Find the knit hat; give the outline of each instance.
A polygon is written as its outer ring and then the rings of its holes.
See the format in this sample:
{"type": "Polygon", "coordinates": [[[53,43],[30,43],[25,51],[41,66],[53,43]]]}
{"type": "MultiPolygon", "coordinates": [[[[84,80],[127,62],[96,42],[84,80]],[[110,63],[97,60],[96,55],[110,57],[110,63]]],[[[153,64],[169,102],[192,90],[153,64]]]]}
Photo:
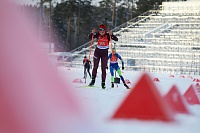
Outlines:
{"type": "Polygon", "coordinates": [[[106,25],[102,24],[100,24],[99,27],[100,28],[104,29],[106,32],[106,25]]]}

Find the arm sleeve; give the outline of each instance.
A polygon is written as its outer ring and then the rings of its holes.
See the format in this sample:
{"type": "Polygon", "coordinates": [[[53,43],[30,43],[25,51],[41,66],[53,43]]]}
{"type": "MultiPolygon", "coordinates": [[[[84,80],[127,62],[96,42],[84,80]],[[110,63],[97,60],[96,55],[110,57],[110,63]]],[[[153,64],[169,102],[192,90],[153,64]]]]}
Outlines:
{"type": "Polygon", "coordinates": [[[118,53],[117,56],[121,61],[122,62],[122,66],[124,66],[124,62],[122,58],[118,53]]]}
{"type": "Polygon", "coordinates": [[[89,39],[92,39],[92,36],[95,38],[97,38],[97,33],[92,34],[94,33],[90,33],[88,36],[89,39]],[[95,36],[93,36],[93,35],[94,35],[95,36]]]}
{"type": "Polygon", "coordinates": [[[89,39],[92,39],[93,33],[90,33],[88,36],[89,39]]]}
{"type": "Polygon", "coordinates": [[[112,54],[109,54],[108,59],[109,60],[111,58],[112,54]]]}
{"type": "Polygon", "coordinates": [[[115,35],[111,35],[111,39],[115,41],[118,41],[118,39],[115,35]]]}

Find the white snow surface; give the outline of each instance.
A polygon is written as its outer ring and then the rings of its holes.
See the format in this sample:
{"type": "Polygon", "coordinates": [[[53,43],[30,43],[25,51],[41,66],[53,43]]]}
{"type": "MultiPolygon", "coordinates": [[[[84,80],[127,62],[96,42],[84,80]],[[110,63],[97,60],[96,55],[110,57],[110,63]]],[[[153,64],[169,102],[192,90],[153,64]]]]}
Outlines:
{"type": "MultiPolygon", "coordinates": [[[[96,88],[80,88],[80,86],[88,85],[91,80],[88,75],[86,83],[74,83],[72,82],[75,78],[84,81],[83,76],[83,69],[79,68],[74,68],[58,67],[57,70],[58,75],[61,75],[63,80],[67,83],[71,83],[71,89],[73,89],[75,93],[77,93],[81,100],[81,102],[84,107],[89,118],[93,124],[94,132],[105,133],[200,133],[200,127],[199,125],[200,121],[200,104],[192,105],[186,102],[186,104],[191,114],[175,114],[175,122],[169,122],[169,123],[161,121],[148,121],[136,119],[119,119],[121,120],[115,119],[111,119],[114,113],[126,97],[132,90],[132,89],[129,90],[124,88],[123,84],[118,84],[118,88],[115,83],[115,88],[110,88],[111,85],[110,80],[110,74],[108,69],[107,71],[106,86],[106,90],[100,89],[101,83],[101,68],[99,68],[95,84],[95,86],[99,86],[96,88]]],[[[194,76],[190,75],[193,79],[187,77],[189,76],[184,74],[185,78],[181,78],[180,75],[174,75],[174,78],[169,77],[170,74],[166,74],[148,73],[151,78],[158,78],[161,82],[156,82],[152,80],[156,86],[162,97],[170,90],[173,85],[176,85],[178,89],[181,92],[182,96],[191,84],[195,85],[197,83],[192,80],[195,78],[200,78],[200,76],[194,76]]],[[[131,71],[125,71],[125,69],[122,73],[124,78],[130,80],[131,84],[127,84],[132,88],[133,88],[140,78],[140,76],[145,72],[131,71]]]]}

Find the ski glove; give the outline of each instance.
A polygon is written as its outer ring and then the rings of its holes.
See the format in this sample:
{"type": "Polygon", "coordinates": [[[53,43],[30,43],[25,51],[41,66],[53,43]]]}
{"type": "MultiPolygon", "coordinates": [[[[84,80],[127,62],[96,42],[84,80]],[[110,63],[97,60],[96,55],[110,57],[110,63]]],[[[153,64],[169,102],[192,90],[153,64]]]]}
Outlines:
{"type": "Polygon", "coordinates": [[[122,66],[122,70],[124,70],[124,66],[122,66]]]}

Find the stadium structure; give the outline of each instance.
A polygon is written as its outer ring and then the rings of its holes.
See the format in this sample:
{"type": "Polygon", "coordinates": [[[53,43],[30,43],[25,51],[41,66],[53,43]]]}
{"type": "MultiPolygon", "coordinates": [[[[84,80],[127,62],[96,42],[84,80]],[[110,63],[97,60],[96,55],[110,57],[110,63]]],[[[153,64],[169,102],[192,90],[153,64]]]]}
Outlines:
{"type": "MultiPolygon", "coordinates": [[[[191,1],[171,2],[164,2],[158,7],[152,10],[150,10],[131,20],[119,26],[111,31],[119,38],[119,42],[112,42],[112,46],[116,47],[118,53],[122,56],[125,63],[125,68],[131,70],[144,71],[164,73],[187,74],[196,75],[200,75],[200,1],[196,0],[189,0],[191,1]]],[[[76,66],[82,64],[83,56],[88,55],[90,50],[90,42],[89,42],[71,51],[71,55],[72,61],[68,62],[67,65],[76,66]]],[[[92,44],[93,51],[91,56],[91,60],[94,58],[92,57],[96,43],[92,44]]]]}

